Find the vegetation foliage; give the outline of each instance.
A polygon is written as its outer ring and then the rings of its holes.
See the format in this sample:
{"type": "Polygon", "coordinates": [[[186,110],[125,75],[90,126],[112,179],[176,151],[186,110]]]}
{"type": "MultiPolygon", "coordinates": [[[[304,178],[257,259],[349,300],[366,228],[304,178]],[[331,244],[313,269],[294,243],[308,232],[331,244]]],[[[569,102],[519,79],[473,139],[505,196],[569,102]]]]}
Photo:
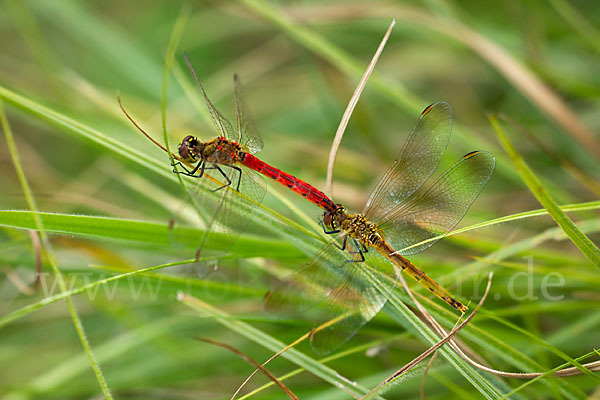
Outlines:
{"type": "MultiPolygon", "coordinates": [[[[500,371],[547,373],[530,380],[501,377],[473,366],[446,344],[431,364],[422,363],[375,394],[381,398],[484,398],[581,399],[599,395],[600,376],[583,365],[598,360],[600,236],[600,131],[599,10],[595,2],[561,0],[499,3],[438,1],[388,2],[277,2],[261,0],[191,4],[176,1],[130,2],[25,1],[5,0],[0,15],[0,121],[7,145],[0,150],[0,397],[11,399],[120,398],[229,398],[254,368],[228,350],[194,338],[218,339],[261,363],[312,328],[306,321],[276,319],[262,312],[262,296],[277,279],[301,267],[326,239],[318,223],[321,210],[274,182],[268,182],[268,192],[251,223],[222,260],[201,259],[193,280],[188,272],[205,225],[188,203],[190,181],[172,174],[169,157],[135,130],[119,109],[117,94],[138,123],[158,141],[167,136],[172,151],[187,133],[207,139],[215,136],[208,114],[182,58],[187,51],[212,102],[234,121],[233,72],[245,82],[247,102],[266,145],[259,158],[324,189],[328,152],[343,111],[392,18],[397,19],[395,27],[349,123],[334,169],[333,199],[359,213],[380,174],[390,165],[422,109],[434,101],[448,101],[455,111],[454,134],[440,167],[440,172],[470,150],[488,150],[498,158],[496,172],[455,233],[410,260],[473,307],[482,297],[490,271],[495,272],[490,293],[477,315],[455,338],[476,361],[500,371]],[[571,377],[551,376],[557,369],[574,367],[581,373],[571,377]]],[[[316,355],[305,340],[266,367],[301,399],[359,397],[441,339],[415,312],[416,306],[403,288],[397,287],[385,308],[349,342],[326,358],[316,355]]],[[[408,283],[420,302],[448,332],[459,316],[412,281],[408,283]]],[[[282,398],[285,394],[263,374],[257,374],[241,392],[251,398],[282,398]]]]}

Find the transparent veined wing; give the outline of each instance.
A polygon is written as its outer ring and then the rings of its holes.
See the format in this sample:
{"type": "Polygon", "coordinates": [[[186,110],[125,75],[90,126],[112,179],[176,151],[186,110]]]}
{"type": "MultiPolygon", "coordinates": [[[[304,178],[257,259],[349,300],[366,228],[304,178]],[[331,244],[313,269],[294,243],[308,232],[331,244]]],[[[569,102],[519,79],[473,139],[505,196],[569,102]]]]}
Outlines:
{"type": "Polygon", "coordinates": [[[210,169],[206,171],[215,181],[206,176],[199,179],[191,197],[194,202],[195,209],[200,210],[204,218],[206,227],[203,235],[199,241],[199,255],[217,259],[225,255],[231,246],[246,229],[255,214],[256,207],[260,205],[266,193],[266,183],[263,177],[254,171],[245,168],[240,171],[225,165],[220,165],[219,168],[232,180],[229,186],[219,189],[226,183],[226,179],[215,169],[210,169]],[[239,182],[239,192],[235,190],[239,182]]]}
{"type": "Polygon", "coordinates": [[[188,66],[193,76],[195,81],[201,92],[203,96],[210,115],[214,125],[220,137],[224,137],[230,140],[237,141],[237,135],[233,128],[231,124],[214,106],[208,97],[201,83],[200,82],[188,56],[185,54],[185,59],[188,66]]]}
{"type": "Polygon", "coordinates": [[[310,260],[302,269],[292,274],[275,289],[269,292],[265,297],[264,309],[271,313],[290,315],[299,315],[310,321],[316,321],[310,344],[316,353],[325,354],[334,350],[355,335],[358,330],[378,313],[385,303],[396,284],[399,271],[374,250],[369,251],[366,262],[361,262],[358,253],[340,250],[332,242],[310,260]]]}
{"type": "Polygon", "coordinates": [[[453,115],[451,106],[444,102],[437,102],[425,108],[394,163],[380,179],[365,206],[362,214],[369,220],[376,223],[390,211],[402,203],[413,193],[420,188],[436,169],[448,143],[452,129],[453,115]]]}
{"type": "Polygon", "coordinates": [[[495,157],[487,151],[475,151],[466,155],[449,169],[430,185],[423,187],[416,192],[402,204],[389,212],[378,223],[378,228],[389,243],[402,255],[414,254],[424,250],[434,244],[438,240],[433,240],[410,248],[410,246],[449,232],[457,225],[466,213],[468,209],[484,188],[493,172],[495,165],[495,157]]]}
{"type": "Polygon", "coordinates": [[[254,154],[263,149],[263,141],[256,127],[246,104],[244,90],[240,79],[238,75],[234,73],[234,80],[235,96],[237,121],[236,126],[237,142],[246,148],[249,153],[254,154]]]}
{"type": "Polygon", "coordinates": [[[365,262],[357,262],[345,264],[345,275],[340,284],[329,294],[328,299],[316,320],[315,331],[311,338],[312,349],[321,354],[329,353],[353,337],[358,331],[363,326],[379,312],[386,302],[396,285],[400,271],[392,264],[371,248],[365,262]],[[345,304],[347,312],[343,313],[339,312],[345,304]]]}
{"type": "Polygon", "coordinates": [[[279,317],[294,317],[299,316],[313,321],[318,313],[318,307],[327,299],[327,295],[341,282],[344,272],[341,267],[346,263],[358,258],[337,248],[335,243],[331,242],[326,245],[307,263],[300,269],[292,273],[277,284],[265,295],[263,307],[265,311],[279,317]]]}

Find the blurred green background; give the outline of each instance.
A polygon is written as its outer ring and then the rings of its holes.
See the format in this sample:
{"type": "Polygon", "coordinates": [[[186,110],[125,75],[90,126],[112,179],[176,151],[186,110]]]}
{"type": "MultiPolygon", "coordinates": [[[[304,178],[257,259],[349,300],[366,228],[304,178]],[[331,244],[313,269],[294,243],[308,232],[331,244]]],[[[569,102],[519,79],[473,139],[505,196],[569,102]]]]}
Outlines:
{"type": "MultiPolygon", "coordinates": [[[[343,111],[392,18],[397,24],[353,115],[336,160],[333,198],[358,213],[380,175],[391,164],[422,109],[434,101],[447,101],[455,110],[455,130],[440,168],[446,168],[468,151],[482,149],[494,153],[498,160],[495,174],[460,226],[541,208],[505,153],[487,119],[487,113],[499,115],[515,147],[560,205],[593,202],[570,216],[594,243],[599,240],[600,150],[600,9],[595,1],[459,2],[440,0],[396,2],[277,2],[81,1],[2,1],[0,11],[0,93],[24,171],[40,211],[60,214],[44,222],[59,267],[69,290],[131,270],[193,257],[200,231],[192,228],[181,241],[166,229],[170,217],[181,214],[186,195],[171,173],[168,158],[131,126],[118,108],[117,93],[140,125],[161,141],[161,87],[164,60],[170,36],[183,7],[188,16],[176,51],[166,104],[167,125],[172,148],[188,133],[206,139],[214,136],[182,58],[187,51],[212,102],[234,121],[232,73],[238,72],[245,85],[247,102],[266,145],[259,158],[324,189],[328,151],[343,111]],[[105,216],[107,220],[81,220],[78,215],[105,216]]],[[[262,362],[274,353],[249,325],[288,344],[311,328],[309,323],[270,320],[261,310],[261,298],[275,277],[297,269],[308,259],[307,242],[317,247],[319,209],[270,180],[264,208],[224,261],[190,285],[177,267],[121,278],[72,298],[107,387],[116,398],[228,398],[253,368],[227,350],[193,340],[199,336],[222,340],[262,362]],[[232,316],[220,321],[207,311],[200,313],[176,300],[177,291],[186,292],[232,316]],[[227,323],[240,322],[242,334],[227,323]]],[[[598,348],[600,309],[598,266],[586,258],[547,215],[490,226],[451,237],[410,260],[465,301],[479,301],[489,271],[496,271],[491,292],[483,310],[459,336],[474,358],[496,369],[513,372],[547,371],[598,348]]],[[[32,220],[5,210],[28,210],[7,146],[0,148],[0,226],[0,396],[15,399],[100,398],[104,396],[63,299],[46,305],[40,300],[60,293],[45,255],[41,289],[32,292],[37,247],[25,229],[32,220]],[[35,313],[23,308],[35,303],[35,313]]],[[[285,382],[301,398],[350,398],[342,376],[359,384],[357,392],[375,385],[429,346],[414,326],[388,306],[330,361],[320,361],[285,382]],[[340,373],[332,378],[320,368],[326,366],[340,373]]],[[[600,395],[598,373],[568,378],[544,378],[521,389],[522,380],[498,377],[436,358],[423,385],[427,398],[583,398],[600,395]]],[[[420,397],[423,365],[380,396],[397,399],[420,397]]],[[[457,316],[409,281],[442,324],[451,328],[457,316]]],[[[277,359],[269,368],[278,376],[307,365],[307,361],[277,359]]],[[[255,398],[284,398],[283,392],[273,386],[255,394],[255,398]]],[[[269,381],[259,373],[243,392],[269,381]]],[[[297,349],[312,359],[319,359],[305,342],[297,349]]]]}

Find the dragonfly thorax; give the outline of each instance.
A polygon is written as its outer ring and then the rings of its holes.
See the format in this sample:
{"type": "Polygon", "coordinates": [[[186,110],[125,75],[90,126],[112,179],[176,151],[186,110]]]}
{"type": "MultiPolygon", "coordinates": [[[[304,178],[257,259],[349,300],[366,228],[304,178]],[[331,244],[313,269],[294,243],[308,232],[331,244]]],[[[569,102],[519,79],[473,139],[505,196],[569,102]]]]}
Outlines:
{"type": "Polygon", "coordinates": [[[343,232],[352,238],[356,239],[365,244],[375,244],[382,239],[375,225],[367,221],[367,220],[362,214],[349,214],[343,206],[338,206],[335,211],[331,212],[329,211],[325,212],[323,222],[329,229],[338,230],[343,232]]]}
{"type": "Polygon", "coordinates": [[[365,244],[376,244],[382,239],[375,225],[371,223],[361,214],[349,214],[340,227],[344,232],[352,238],[357,240],[365,244]]]}
{"type": "Polygon", "coordinates": [[[223,137],[218,137],[203,143],[191,135],[184,138],[182,142],[179,146],[179,153],[183,160],[187,162],[194,163],[199,160],[203,160],[212,163],[230,165],[241,159],[243,151],[240,145],[223,137]]]}
{"type": "Polygon", "coordinates": [[[230,165],[243,158],[243,151],[240,145],[223,137],[218,137],[204,143],[202,154],[203,159],[212,163],[230,165]]]}

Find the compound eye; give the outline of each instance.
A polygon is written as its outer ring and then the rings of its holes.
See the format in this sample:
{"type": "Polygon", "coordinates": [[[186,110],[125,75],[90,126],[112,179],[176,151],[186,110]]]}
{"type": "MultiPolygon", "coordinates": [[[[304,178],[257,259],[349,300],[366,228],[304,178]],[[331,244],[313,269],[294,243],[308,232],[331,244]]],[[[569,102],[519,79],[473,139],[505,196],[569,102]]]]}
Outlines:
{"type": "Polygon", "coordinates": [[[182,141],[182,143],[178,146],[178,150],[179,154],[184,161],[194,163],[196,160],[193,147],[196,140],[193,136],[190,135],[185,137],[182,141]]]}
{"type": "Polygon", "coordinates": [[[332,212],[326,211],[328,212],[325,212],[323,218],[324,225],[330,227],[333,221],[333,217],[331,213],[332,212]]]}

